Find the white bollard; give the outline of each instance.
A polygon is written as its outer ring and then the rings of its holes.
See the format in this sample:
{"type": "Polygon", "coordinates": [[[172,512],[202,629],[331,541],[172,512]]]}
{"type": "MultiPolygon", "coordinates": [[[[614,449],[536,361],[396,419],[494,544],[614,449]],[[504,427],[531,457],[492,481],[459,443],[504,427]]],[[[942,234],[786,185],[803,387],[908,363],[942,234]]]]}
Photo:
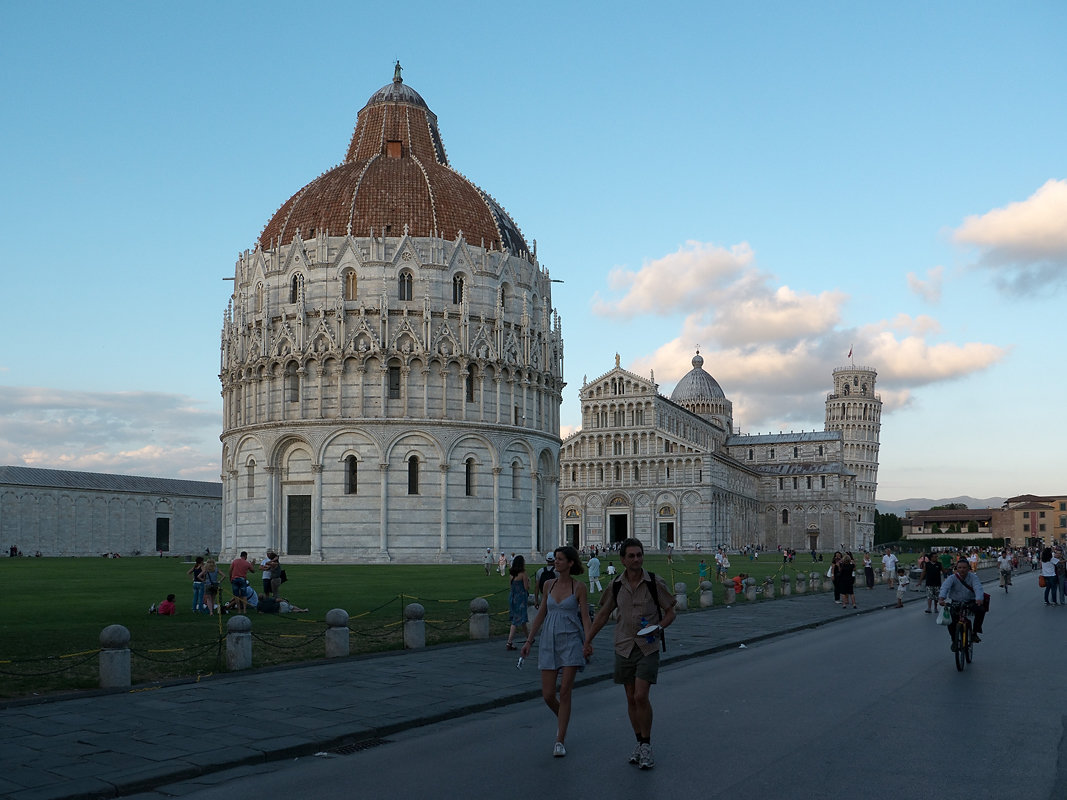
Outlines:
{"type": "Polygon", "coordinates": [[[676,582],[674,588],[676,602],[675,609],[677,611],[688,611],[687,587],[684,582],[676,582]]]}
{"type": "Polygon", "coordinates": [[[714,602],[713,591],[713,584],[709,581],[702,581],[699,586],[699,603],[702,608],[712,607],[714,602]]]}
{"type": "Polygon", "coordinates": [[[420,649],[426,646],[425,630],[425,609],[420,603],[411,603],[404,608],[404,627],[403,636],[405,649],[420,649]]]}
{"type": "Polygon", "coordinates": [[[488,639],[490,629],[489,604],[487,600],[481,596],[472,600],[469,607],[470,611],[469,634],[471,640],[488,639]]]}
{"type": "Polygon", "coordinates": [[[230,618],[227,623],[226,654],[227,668],[231,671],[237,671],[250,668],[252,664],[252,646],[251,633],[252,625],[250,619],[243,615],[237,615],[230,618]]]}
{"type": "Polygon", "coordinates": [[[345,657],[350,654],[350,643],[349,614],[344,609],[334,608],[327,612],[325,620],[328,627],[325,636],[325,657],[330,658],[345,657]]]}
{"type": "Polygon", "coordinates": [[[129,645],[131,636],[129,630],[122,625],[114,624],[103,629],[100,635],[99,674],[99,684],[101,688],[128,688],[131,684],[131,656],[129,645]]]}

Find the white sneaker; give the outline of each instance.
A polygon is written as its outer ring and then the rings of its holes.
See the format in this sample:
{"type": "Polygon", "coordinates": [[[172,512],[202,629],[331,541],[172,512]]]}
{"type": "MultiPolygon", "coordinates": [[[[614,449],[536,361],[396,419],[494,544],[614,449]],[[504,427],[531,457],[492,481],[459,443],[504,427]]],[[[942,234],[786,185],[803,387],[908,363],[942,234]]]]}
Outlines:
{"type": "Polygon", "coordinates": [[[558,741],[554,743],[553,756],[556,757],[565,757],[567,752],[563,743],[558,741]]]}
{"type": "Polygon", "coordinates": [[[650,743],[643,743],[639,746],[641,750],[638,764],[641,770],[654,768],[655,763],[652,750],[650,743]]]}
{"type": "Polygon", "coordinates": [[[641,743],[638,743],[635,747],[633,751],[628,758],[628,763],[636,765],[639,763],[641,751],[641,743]]]}

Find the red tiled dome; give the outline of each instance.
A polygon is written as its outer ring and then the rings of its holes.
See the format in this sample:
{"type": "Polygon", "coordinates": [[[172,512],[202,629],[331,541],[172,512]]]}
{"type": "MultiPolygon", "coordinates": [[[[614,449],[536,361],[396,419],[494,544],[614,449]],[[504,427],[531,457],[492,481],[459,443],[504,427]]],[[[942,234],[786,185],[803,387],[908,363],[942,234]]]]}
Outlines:
{"type": "Polygon", "coordinates": [[[306,185],[282,205],[267,224],[260,237],[260,246],[269,247],[290,242],[298,231],[304,239],[326,230],[330,235],[379,236],[401,236],[407,224],[410,236],[438,236],[453,241],[461,230],[469,243],[524,256],[530,250],[516,225],[506,212],[488,195],[449,166],[437,126],[437,119],[420,95],[402,82],[398,63],[394,81],[373,94],[359,114],[344,162],[306,185]]]}

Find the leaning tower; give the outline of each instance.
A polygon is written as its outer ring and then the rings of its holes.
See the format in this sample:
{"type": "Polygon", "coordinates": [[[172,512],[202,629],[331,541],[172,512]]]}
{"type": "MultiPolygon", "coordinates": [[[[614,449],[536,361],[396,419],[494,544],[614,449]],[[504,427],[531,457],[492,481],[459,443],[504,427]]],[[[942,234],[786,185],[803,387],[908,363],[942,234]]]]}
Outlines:
{"type": "Polygon", "coordinates": [[[841,431],[843,435],[845,467],[856,474],[857,540],[853,545],[867,550],[873,547],[881,412],[882,404],[880,397],[874,392],[877,373],[874,368],[863,366],[836,367],[833,372],[834,390],[827,395],[826,404],[825,427],[826,431],[841,431]]]}

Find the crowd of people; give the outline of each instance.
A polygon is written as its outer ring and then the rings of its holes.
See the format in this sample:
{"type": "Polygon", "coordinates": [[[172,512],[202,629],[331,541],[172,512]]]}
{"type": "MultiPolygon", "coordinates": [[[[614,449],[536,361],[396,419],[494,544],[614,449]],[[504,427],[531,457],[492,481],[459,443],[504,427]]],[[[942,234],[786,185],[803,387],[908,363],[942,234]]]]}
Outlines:
{"type": "MultiPolygon", "coordinates": [[[[256,566],[249,560],[247,550],[243,552],[229,564],[228,576],[231,598],[222,603],[223,577],[214,558],[210,557],[210,550],[205,550],[206,556],[196,556],[192,565],[186,572],[192,583],[192,613],[211,616],[227,614],[232,612],[245,613],[250,609],[265,613],[301,613],[309,610],[295,604],[280,595],[280,587],[287,579],[287,573],[281,566],[278,554],[273,550],[268,550],[260,563],[260,570],[262,581],[262,592],[256,592],[247,576],[256,571],[256,566]]],[[[177,614],[174,594],[168,594],[165,600],[151,603],[148,613],[169,616],[177,614]]]]}

